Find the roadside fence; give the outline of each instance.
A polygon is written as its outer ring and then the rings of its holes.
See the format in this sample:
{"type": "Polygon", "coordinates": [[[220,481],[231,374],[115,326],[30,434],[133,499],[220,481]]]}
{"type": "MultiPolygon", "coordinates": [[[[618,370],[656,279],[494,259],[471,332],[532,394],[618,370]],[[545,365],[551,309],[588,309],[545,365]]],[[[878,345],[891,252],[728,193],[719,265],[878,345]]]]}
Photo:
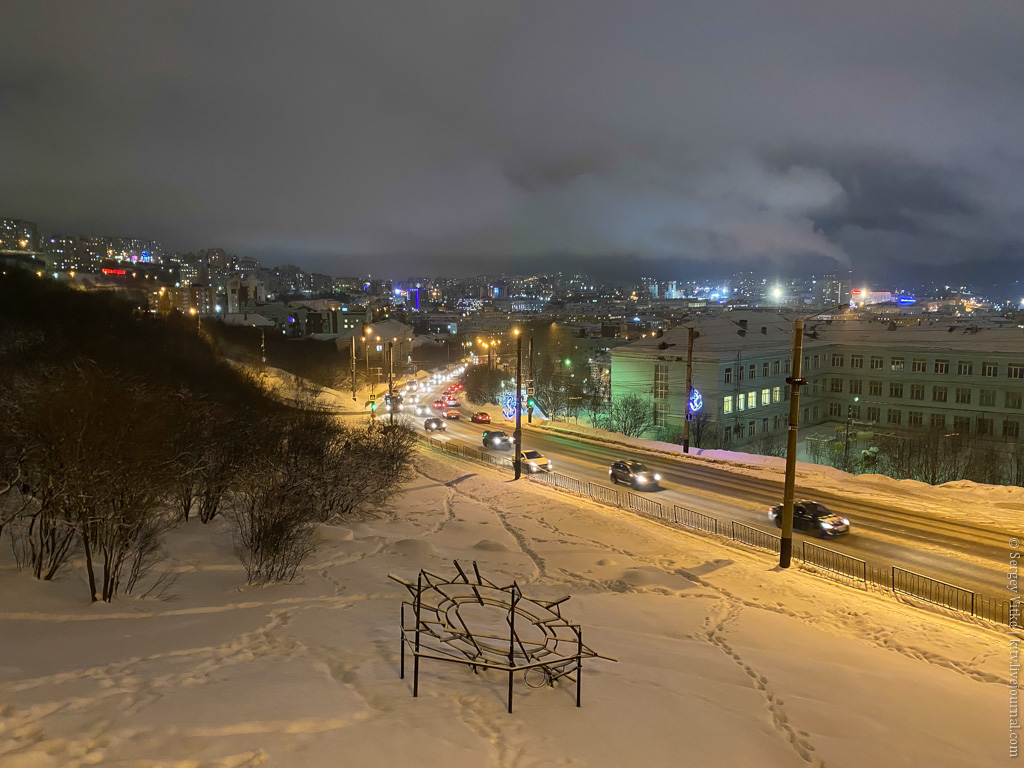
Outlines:
{"type": "MultiPolygon", "coordinates": [[[[1012,600],[986,597],[971,590],[895,566],[883,567],[804,540],[800,551],[802,562],[816,573],[828,576],[839,576],[845,584],[875,585],[889,591],[993,622],[1018,627],[1021,620],[1021,604],[1012,600]]],[[[724,521],[675,504],[668,513],[663,504],[647,496],[631,492],[624,493],[609,487],[557,473],[523,474],[528,479],[605,504],[627,509],[697,531],[718,536],[726,535],[724,521]]],[[[729,520],[728,536],[732,540],[754,548],[778,554],[781,548],[781,536],[759,528],[729,520]]],[[[419,439],[428,446],[447,454],[511,470],[512,458],[492,455],[486,452],[419,435],[419,439]]]]}

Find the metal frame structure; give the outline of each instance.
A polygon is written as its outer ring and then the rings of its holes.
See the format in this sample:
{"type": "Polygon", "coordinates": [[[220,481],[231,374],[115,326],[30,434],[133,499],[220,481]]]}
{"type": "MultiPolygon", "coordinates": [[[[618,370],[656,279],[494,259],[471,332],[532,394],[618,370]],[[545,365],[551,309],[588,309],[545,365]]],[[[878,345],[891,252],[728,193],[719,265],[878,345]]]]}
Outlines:
{"type": "Polygon", "coordinates": [[[552,686],[563,677],[576,684],[576,707],[581,706],[581,683],[583,659],[589,658],[616,659],[599,654],[582,643],[582,626],[570,622],[561,615],[560,607],[570,596],[548,601],[526,597],[516,582],[501,587],[483,577],[474,560],[471,579],[456,559],[457,577],[451,578],[420,570],[416,582],[407,581],[393,574],[389,578],[403,585],[410,592],[411,600],[403,600],[401,607],[401,657],[400,678],[405,679],[406,651],[413,655],[413,696],[418,697],[420,658],[467,665],[477,674],[481,668],[495,670],[508,674],[508,713],[512,712],[514,674],[522,670],[526,683],[532,687],[552,686]],[[484,624],[487,613],[502,612],[506,633],[494,629],[495,621],[484,624]]]}

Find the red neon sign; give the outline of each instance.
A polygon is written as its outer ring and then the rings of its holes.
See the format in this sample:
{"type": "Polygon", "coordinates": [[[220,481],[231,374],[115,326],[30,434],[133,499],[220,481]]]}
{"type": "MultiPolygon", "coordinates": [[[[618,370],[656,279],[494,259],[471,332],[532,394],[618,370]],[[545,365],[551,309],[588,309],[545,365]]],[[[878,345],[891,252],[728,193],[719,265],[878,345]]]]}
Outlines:
{"type": "Polygon", "coordinates": [[[115,269],[103,268],[101,270],[102,274],[109,275],[126,276],[126,271],[122,269],[115,269]]]}

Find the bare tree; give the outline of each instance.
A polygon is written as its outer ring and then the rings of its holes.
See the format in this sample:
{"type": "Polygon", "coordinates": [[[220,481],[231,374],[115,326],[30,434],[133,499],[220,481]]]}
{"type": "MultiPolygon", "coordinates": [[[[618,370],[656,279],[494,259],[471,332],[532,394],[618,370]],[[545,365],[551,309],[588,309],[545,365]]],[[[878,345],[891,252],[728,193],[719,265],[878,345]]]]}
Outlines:
{"type": "Polygon", "coordinates": [[[607,423],[610,429],[630,437],[638,438],[654,427],[654,415],[652,406],[650,402],[636,394],[629,394],[612,400],[608,410],[607,423]]]}

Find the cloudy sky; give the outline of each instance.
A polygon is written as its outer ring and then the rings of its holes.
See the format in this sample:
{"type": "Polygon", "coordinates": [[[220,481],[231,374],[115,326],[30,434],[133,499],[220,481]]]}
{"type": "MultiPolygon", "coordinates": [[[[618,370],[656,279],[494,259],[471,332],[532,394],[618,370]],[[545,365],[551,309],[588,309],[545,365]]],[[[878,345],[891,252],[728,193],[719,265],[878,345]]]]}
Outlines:
{"type": "Polygon", "coordinates": [[[220,246],[234,253],[340,273],[461,274],[562,264],[620,276],[645,272],[680,278],[725,267],[853,269],[857,275],[1024,272],[1024,11],[1020,0],[861,0],[841,4],[816,0],[510,1],[319,2],[6,2],[0,56],[0,216],[36,220],[45,231],[155,237],[175,251],[220,246]]]}

